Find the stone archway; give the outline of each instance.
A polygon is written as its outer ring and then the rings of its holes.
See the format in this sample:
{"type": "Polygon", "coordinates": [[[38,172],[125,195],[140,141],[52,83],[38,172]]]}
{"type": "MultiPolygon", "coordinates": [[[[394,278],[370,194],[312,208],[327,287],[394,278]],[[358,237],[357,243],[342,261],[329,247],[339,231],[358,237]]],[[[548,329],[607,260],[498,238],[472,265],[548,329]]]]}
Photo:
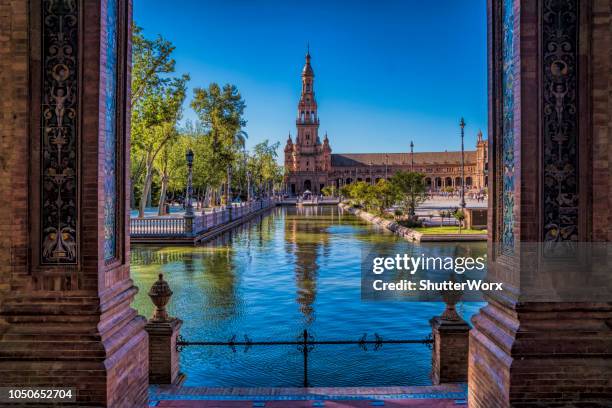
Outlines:
{"type": "Polygon", "coordinates": [[[313,192],[312,188],[312,184],[311,180],[308,179],[304,181],[303,186],[303,191],[309,190],[309,191],[313,192]]]}
{"type": "MultiPolygon", "coordinates": [[[[0,14],[0,71],[7,76],[1,83],[4,100],[0,140],[4,140],[0,170],[0,217],[7,233],[0,235],[0,255],[3,260],[0,272],[0,366],[2,386],[44,383],[48,386],[75,387],[78,403],[114,407],[147,407],[147,372],[148,346],[143,319],[129,306],[136,290],[129,276],[129,243],[126,231],[128,205],[126,188],[129,103],[127,104],[130,2],[124,0],[78,1],[61,10],[41,7],[52,3],[46,0],[12,0],[8,12],[0,14]],[[81,103],[69,106],[74,116],[62,123],[71,129],[66,147],[76,159],[60,165],[41,160],[58,153],[45,145],[49,140],[42,130],[54,127],[45,117],[58,118],[43,101],[58,101],[66,95],[49,91],[69,88],[81,103]],[[48,193],[74,201],[68,218],[63,211],[54,222],[62,225],[68,246],[59,248],[57,231],[49,236],[45,214],[57,214],[48,193]],[[76,57],[63,67],[54,66],[48,44],[62,35],[76,57]],[[46,192],[40,190],[46,174],[68,174],[74,188],[66,190],[53,180],[46,192]],[[62,14],[68,24],[47,26],[42,13],[62,14]],[[18,347],[20,354],[3,354],[18,347]],[[97,174],[100,168],[111,169],[104,174],[97,174]]],[[[526,257],[517,252],[519,242],[541,242],[558,235],[558,221],[562,213],[567,240],[583,242],[612,242],[612,226],[605,222],[612,217],[612,142],[612,113],[610,108],[612,35],[609,26],[612,4],[609,0],[549,2],[532,0],[488,0],[489,28],[489,135],[494,141],[488,169],[491,176],[489,254],[490,278],[505,283],[506,293],[491,296],[488,304],[474,319],[470,336],[469,407],[506,407],[533,403],[571,405],[587,394],[587,404],[605,406],[611,393],[610,302],[551,302],[541,304],[525,301],[523,279],[535,271],[525,266],[526,257]],[[517,153],[539,151],[535,159],[517,153]],[[563,128],[556,127],[557,114],[563,119],[563,128]],[[559,200],[554,191],[561,191],[565,200],[559,200]],[[553,176],[558,171],[566,172],[562,178],[553,176]],[[580,182],[561,184],[569,178],[580,182]]]]}

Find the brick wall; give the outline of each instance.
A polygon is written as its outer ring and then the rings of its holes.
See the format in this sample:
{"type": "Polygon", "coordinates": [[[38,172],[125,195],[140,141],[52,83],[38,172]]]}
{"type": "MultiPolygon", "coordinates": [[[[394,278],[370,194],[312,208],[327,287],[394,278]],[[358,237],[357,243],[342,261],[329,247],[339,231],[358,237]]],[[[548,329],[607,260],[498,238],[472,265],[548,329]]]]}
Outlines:
{"type": "MultiPolygon", "coordinates": [[[[505,294],[489,298],[489,304],[473,318],[474,329],[470,333],[469,371],[470,407],[549,406],[608,406],[612,398],[612,329],[609,324],[612,319],[612,304],[529,303],[521,295],[523,279],[538,266],[533,262],[540,254],[522,254],[516,257],[497,256],[494,251],[499,225],[499,186],[502,170],[498,167],[500,138],[498,117],[500,106],[500,84],[495,80],[498,69],[501,35],[498,16],[494,7],[502,2],[490,0],[488,4],[489,24],[489,97],[491,179],[495,181],[489,206],[489,278],[507,283],[505,294]]],[[[612,159],[612,0],[579,1],[580,26],[578,55],[579,95],[579,136],[580,190],[579,235],[583,241],[611,241],[612,159]]],[[[515,57],[516,74],[519,78],[515,92],[515,146],[518,177],[515,198],[515,234],[522,242],[542,241],[541,162],[541,124],[539,110],[540,66],[539,7],[544,3],[533,0],[514,0],[516,19],[514,36],[518,47],[515,57]]],[[[609,265],[600,265],[603,270],[609,270],[609,265]]]]}
{"type": "MultiPolygon", "coordinates": [[[[40,205],[37,198],[40,187],[40,85],[41,63],[40,0],[0,0],[0,145],[0,295],[0,386],[23,385],[67,386],[76,387],[78,403],[114,407],[138,407],[147,405],[148,367],[148,338],[144,328],[145,321],[129,305],[137,290],[129,278],[128,235],[122,225],[120,261],[108,265],[104,262],[101,249],[103,209],[101,205],[104,190],[98,164],[104,160],[100,147],[99,119],[101,95],[101,56],[104,52],[101,39],[105,23],[100,14],[107,1],[85,0],[81,2],[83,35],[81,63],[80,171],[80,257],[77,266],[45,266],[38,263],[40,205]]],[[[121,19],[119,31],[127,35],[131,10],[130,2],[119,1],[127,11],[126,19],[121,19]]],[[[129,154],[128,133],[122,145],[124,158],[129,154]]],[[[130,75],[122,75],[122,80],[128,85],[130,75]]],[[[122,52],[129,54],[129,44],[122,52]]],[[[126,99],[119,107],[129,105],[126,99]]],[[[128,217],[124,209],[120,217],[128,217]]]]}

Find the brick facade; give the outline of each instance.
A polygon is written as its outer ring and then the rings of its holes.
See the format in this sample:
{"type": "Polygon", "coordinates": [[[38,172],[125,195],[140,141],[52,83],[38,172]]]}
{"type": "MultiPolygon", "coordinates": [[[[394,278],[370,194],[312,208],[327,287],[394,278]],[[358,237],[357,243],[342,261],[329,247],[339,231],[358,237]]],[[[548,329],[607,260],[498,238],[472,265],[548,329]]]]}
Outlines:
{"type": "MultiPolygon", "coordinates": [[[[488,304],[473,319],[469,348],[469,403],[470,407],[551,406],[608,406],[612,400],[612,334],[612,302],[577,303],[555,302],[538,303],[525,298],[528,278],[543,272],[534,260],[543,260],[543,253],[522,244],[542,242],[545,237],[547,209],[567,202],[544,200],[545,155],[551,152],[544,150],[543,95],[551,89],[542,89],[544,74],[551,67],[544,65],[543,24],[556,24],[558,20],[544,22],[543,8],[553,3],[533,0],[488,1],[489,71],[489,134],[494,135],[489,146],[489,172],[492,183],[489,204],[489,280],[504,282],[505,293],[488,298],[488,304]],[[513,209],[511,214],[504,213],[501,185],[507,174],[502,158],[502,89],[502,37],[510,30],[514,44],[513,119],[514,170],[513,209]],[[499,245],[503,228],[512,218],[515,243],[508,253],[499,245]],[[502,27],[502,7],[514,12],[513,27],[502,27]]],[[[577,5],[578,31],[576,66],[552,72],[560,76],[577,71],[577,118],[567,128],[576,128],[579,167],[559,181],[577,178],[578,194],[574,202],[578,203],[578,221],[574,230],[580,242],[610,241],[611,159],[612,155],[611,136],[612,111],[609,104],[612,87],[612,79],[610,67],[612,44],[610,40],[612,3],[608,0],[561,2],[555,6],[577,5]]],[[[604,262],[597,267],[609,273],[611,265],[604,262]]],[[[587,280],[578,278],[573,287],[589,284],[587,280]]],[[[557,109],[565,109],[566,99],[558,99],[557,109]]],[[[553,282],[568,280],[568,276],[553,276],[553,282]]],[[[567,26],[568,31],[572,20],[570,15],[567,26]]],[[[564,67],[560,61],[556,67],[564,67]]]]}
{"type": "MultiPolygon", "coordinates": [[[[31,385],[73,387],[77,389],[77,406],[146,407],[148,378],[148,346],[145,322],[129,305],[137,290],[129,277],[129,239],[126,228],[128,201],[125,182],[121,183],[119,218],[118,257],[112,262],[105,261],[103,253],[104,221],[103,207],[105,190],[103,182],[104,138],[102,131],[105,104],[106,24],[107,2],[86,0],[76,3],[81,16],[78,22],[78,55],[79,101],[77,110],[78,202],[78,258],[75,264],[46,265],[40,259],[41,202],[41,135],[42,67],[41,16],[43,4],[41,0],[0,0],[0,67],[2,102],[0,126],[1,160],[0,194],[2,235],[0,242],[0,294],[0,386],[31,385]]],[[[131,2],[120,0],[117,4],[118,73],[116,90],[119,107],[129,107],[127,93],[129,81],[129,29],[131,22],[131,2]]],[[[116,121],[119,164],[116,176],[126,180],[129,173],[129,136],[126,110],[110,120],[116,121]]]]}
{"type": "MultiPolygon", "coordinates": [[[[333,154],[327,133],[321,143],[318,131],[319,127],[318,106],[315,98],[314,85],[314,72],[311,65],[311,57],[308,52],[302,74],[302,89],[296,122],[297,132],[295,143],[289,134],[284,150],[284,166],[287,172],[285,179],[285,190],[289,195],[301,194],[307,190],[318,195],[325,186],[339,187],[355,182],[362,181],[373,184],[382,179],[388,178],[399,171],[417,171],[425,174],[425,181],[429,191],[439,191],[446,187],[457,189],[461,184],[461,151],[445,152],[339,154],[333,154]]],[[[466,188],[479,191],[487,186],[488,143],[480,131],[476,139],[475,150],[467,150],[464,157],[465,171],[464,177],[466,188]]]]}

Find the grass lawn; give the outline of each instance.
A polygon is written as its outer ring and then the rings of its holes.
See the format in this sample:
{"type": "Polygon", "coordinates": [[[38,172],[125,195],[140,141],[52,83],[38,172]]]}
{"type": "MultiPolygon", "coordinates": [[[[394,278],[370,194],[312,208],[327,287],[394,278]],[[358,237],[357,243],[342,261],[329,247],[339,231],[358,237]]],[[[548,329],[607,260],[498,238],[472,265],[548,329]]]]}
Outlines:
{"type": "MultiPolygon", "coordinates": [[[[441,226],[443,227],[435,226],[430,227],[417,227],[412,229],[423,234],[459,234],[459,228],[456,226],[441,226]]],[[[463,234],[486,234],[487,232],[486,230],[466,229],[462,229],[461,232],[463,234]]]]}

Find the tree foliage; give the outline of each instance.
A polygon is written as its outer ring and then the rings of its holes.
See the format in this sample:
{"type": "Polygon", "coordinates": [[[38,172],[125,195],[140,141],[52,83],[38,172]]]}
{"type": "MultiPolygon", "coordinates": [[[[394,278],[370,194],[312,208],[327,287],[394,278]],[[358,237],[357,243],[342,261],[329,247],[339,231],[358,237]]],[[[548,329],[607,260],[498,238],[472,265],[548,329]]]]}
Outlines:
{"type": "Polygon", "coordinates": [[[340,194],[350,200],[354,205],[374,211],[380,214],[398,203],[403,209],[402,213],[414,215],[414,210],[422,203],[426,200],[426,187],[424,183],[424,174],[413,172],[398,172],[388,180],[382,179],[373,185],[362,181],[343,186],[340,190],[340,194]]]}

